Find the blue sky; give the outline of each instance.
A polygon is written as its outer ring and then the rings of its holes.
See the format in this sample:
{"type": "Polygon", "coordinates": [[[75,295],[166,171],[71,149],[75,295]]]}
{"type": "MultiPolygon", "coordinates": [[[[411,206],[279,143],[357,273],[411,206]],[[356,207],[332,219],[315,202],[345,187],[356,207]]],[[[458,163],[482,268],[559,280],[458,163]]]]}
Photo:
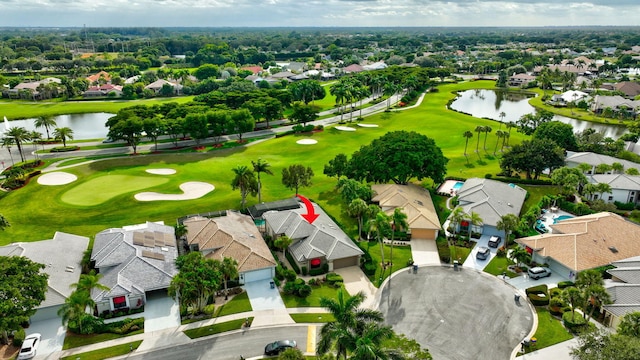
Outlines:
{"type": "Polygon", "coordinates": [[[324,27],[339,26],[523,26],[635,25],[640,25],[640,0],[585,0],[581,1],[565,0],[556,1],[544,0],[451,0],[447,1],[429,0],[215,0],[0,0],[0,26],[69,26],[74,27],[86,25],[92,27],[115,26],[142,26],[165,27],[176,26],[241,27],[289,27],[312,26],[324,27]]]}

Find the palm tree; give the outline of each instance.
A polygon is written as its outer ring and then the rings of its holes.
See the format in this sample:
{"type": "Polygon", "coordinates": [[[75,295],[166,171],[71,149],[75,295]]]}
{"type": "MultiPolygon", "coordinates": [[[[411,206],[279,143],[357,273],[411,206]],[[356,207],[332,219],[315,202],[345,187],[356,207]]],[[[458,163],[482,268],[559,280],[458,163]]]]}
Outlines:
{"type": "Polygon", "coordinates": [[[405,231],[408,227],[407,216],[408,215],[404,213],[402,208],[395,208],[393,213],[391,216],[392,227],[391,232],[392,237],[391,240],[390,257],[390,261],[391,267],[393,264],[393,245],[396,231],[405,231]]]}
{"type": "Polygon", "coordinates": [[[451,227],[454,235],[456,234],[458,226],[465,218],[466,214],[462,208],[458,206],[454,209],[449,218],[450,220],[451,227]]]}
{"type": "Polygon", "coordinates": [[[56,128],[54,131],[54,137],[63,141],[63,146],[66,147],[66,139],[74,140],[73,139],[73,131],[71,128],[67,127],[63,127],[61,128],[56,128]]]}
{"type": "Polygon", "coordinates": [[[258,202],[262,204],[261,197],[261,189],[262,189],[260,173],[264,173],[269,175],[273,175],[273,173],[269,168],[271,165],[267,162],[259,158],[256,162],[252,161],[253,169],[253,171],[257,174],[258,196],[258,202]]]}
{"type": "Polygon", "coordinates": [[[28,139],[29,133],[24,127],[12,127],[5,133],[5,137],[11,138],[16,145],[18,149],[22,162],[25,161],[22,149],[22,143],[28,139]]]}
{"type": "Polygon", "coordinates": [[[224,258],[220,265],[220,270],[223,276],[225,295],[225,300],[229,299],[228,298],[228,291],[227,284],[228,280],[237,278],[239,276],[238,269],[238,264],[236,260],[232,258],[228,257],[224,257],[224,258]]]}
{"type": "Polygon", "coordinates": [[[358,218],[358,238],[360,241],[362,232],[363,222],[363,218],[368,208],[367,203],[363,200],[359,198],[355,198],[357,199],[352,200],[348,207],[348,211],[349,215],[358,218]]]}
{"type": "Polygon", "coordinates": [[[37,145],[38,141],[42,139],[42,135],[40,132],[34,131],[32,131],[28,133],[29,139],[32,143],[34,148],[34,156],[36,159],[38,155],[37,152],[37,145]]]}
{"type": "Polygon", "coordinates": [[[593,166],[589,164],[585,163],[581,163],[576,167],[579,169],[584,173],[586,173],[592,170],[593,168],[593,166]]]}
{"type": "Polygon", "coordinates": [[[518,126],[515,124],[510,122],[506,124],[505,124],[508,129],[508,132],[506,137],[507,141],[507,146],[509,146],[509,141],[508,141],[510,137],[511,129],[518,126]]]}
{"type": "Polygon", "coordinates": [[[95,270],[91,270],[88,274],[84,274],[80,275],[79,282],[71,284],[71,287],[76,287],[76,291],[83,291],[91,294],[93,289],[97,289],[107,291],[111,289],[104,285],[99,282],[103,275],[95,273],[95,270]]]}
{"type": "Polygon", "coordinates": [[[572,322],[575,318],[575,310],[576,306],[580,303],[582,299],[582,295],[581,291],[577,288],[572,286],[573,287],[568,287],[564,289],[564,290],[561,294],[562,299],[571,306],[572,316],[572,322]]]}
{"type": "Polygon", "coordinates": [[[174,230],[176,238],[179,239],[188,234],[188,229],[184,224],[180,223],[179,223],[174,226],[174,230]]]}
{"type": "Polygon", "coordinates": [[[603,199],[604,193],[611,193],[612,191],[612,189],[610,185],[606,183],[597,183],[595,186],[597,192],[600,193],[600,199],[603,199]]]}
{"type": "Polygon", "coordinates": [[[362,332],[356,335],[354,340],[355,344],[352,354],[349,358],[351,360],[370,360],[405,359],[405,356],[401,352],[396,349],[389,349],[382,346],[383,343],[393,337],[394,333],[391,327],[383,325],[373,322],[369,322],[363,327],[362,332]]]}
{"type": "Polygon", "coordinates": [[[484,149],[486,153],[486,144],[488,133],[489,133],[493,130],[492,129],[490,126],[484,126],[483,133],[484,131],[485,135],[483,146],[483,151],[484,149]]]}
{"type": "Polygon", "coordinates": [[[497,139],[496,142],[496,146],[495,144],[493,155],[495,156],[496,154],[498,145],[500,141],[504,136],[503,137],[504,132],[500,130],[497,130],[495,134],[497,139]]]}
{"type": "Polygon", "coordinates": [[[500,127],[499,127],[501,130],[501,127],[505,117],[506,117],[506,113],[503,111],[499,113],[500,121],[500,127]]]}
{"type": "Polygon", "coordinates": [[[47,139],[50,139],[50,134],[49,129],[52,128],[56,128],[57,124],[55,118],[49,115],[45,115],[39,117],[35,119],[34,124],[35,128],[39,128],[44,127],[46,131],[47,137],[47,139]]]}
{"type": "Polygon", "coordinates": [[[275,247],[280,249],[282,252],[283,257],[286,257],[285,253],[286,249],[290,246],[293,241],[290,237],[284,234],[283,234],[279,236],[274,240],[274,245],[275,247]]]}
{"type": "Polygon", "coordinates": [[[471,211],[471,212],[468,216],[468,218],[470,222],[469,235],[468,233],[469,237],[473,231],[474,233],[475,228],[481,225],[482,225],[483,221],[479,214],[473,211],[471,211]]]}
{"type": "Polygon", "coordinates": [[[232,170],[235,175],[234,179],[232,180],[231,185],[233,190],[239,189],[241,193],[241,208],[244,209],[246,202],[246,198],[249,193],[255,196],[258,187],[256,177],[253,171],[246,166],[239,165],[232,169],[232,170]]]}
{"type": "Polygon", "coordinates": [[[530,258],[530,254],[526,251],[526,249],[519,246],[511,251],[511,255],[512,259],[516,261],[516,266],[520,267],[520,264],[528,262],[530,258]]]}
{"type": "Polygon", "coordinates": [[[11,151],[11,147],[15,142],[13,138],[7,137],[5,137],[1,139],[2,143],[1,147],[6,147],[9,153],[11,159],[12,165],[12,166],[15,165],[12,155],[11,151]]]}
{"type": "Polygon", "coordinates": [[[613,162],[611,165],[612,170],[619,174],[623,173],[624,169],[624,165],[618,162],[613,162]]]}
{"type": "Polygon", "coordinates": [[[463,137],[466,139],[465,146],[464,154],[466,158],[467,152],[467,148],[469,139],[474,136],[472,132],[467,130],[463,133],[463,137]]]}
{"type": "Polygon", "coordinates": [[[61,306],[57,313],[61,317],[63,326],[71,322],[75,323],[75,324],[82,335],[82,318],[86,313],[86,308],[88,304],[93,302],[89,293],[82,291],[74,291],[65,299],[65,303],[61,306]]]}
{"type": "Polygon", "coordinates": [[[342,123],[343,119],[343,115],[342,106],[344,103],[346,98],[347,92],[346,87],[344,83],[340,81],[337,82],[330,86],[330,92],[336,99],[336,103],[338,106],[338,111],[340,112],[341,116],[340,120],[342,123]]]}
{"type": "MultiPolygon", "coordinates": [[[[607,291],[602,285],[593,285],[586,290],[585,295],[587,302],[591,302],[591,308],[586,319],[588,323],[596,307],[600,307],[603,305],[612,303],[610,294],[607,291]]],[[[583,308],[583,312],[586,316],[587,310],[587,305],[583,308]]]]}
{"type": "Polygon", "coordinates": [[[382,275],[384,275],[386,268],[386,264],[384,256],[384,251],[383,242],[384,234],[390,230],[390,218],[387,214],[380,210],[370,222],[370,230],[373,230],[376,234],[376,238],[379,243],[380,247],[382,264],[382,275]]]}
{"type": "Polygon", "coordinates": [[[10,223],[9,222],[4,216],[0,214],[0,230],[4,231],[7,227],[10,227],[10,223]]]}
{"type": "Polygon", "coordinates": [[[477,153],[479,153],[479,147],[480,135],[483,131],[484,133],[484,126],[477,125],[474,131],[478,133],[477,143],[476,152],[477,153]]]}
{"type": "Polygon", "coordinates": [[[496,224],[496,228],[505,232],[505,241],[504,245],[505,249],[508,247],[510,235],[518,227],[519,223],[519,219],[517,215],[511,214],[504,214],[496,224]]]}

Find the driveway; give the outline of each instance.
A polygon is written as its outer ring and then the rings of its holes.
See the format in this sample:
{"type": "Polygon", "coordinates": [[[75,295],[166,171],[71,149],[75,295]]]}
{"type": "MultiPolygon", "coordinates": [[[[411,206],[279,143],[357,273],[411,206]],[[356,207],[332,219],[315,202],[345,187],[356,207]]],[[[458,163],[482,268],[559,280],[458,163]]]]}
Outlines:
{"type": "Polygon", "coordinates": [[[27,335],[35,333],[40,333],[42,336],[40,344],[38,347],[36,359],[42,359],[47,358],[48,355],[62,350],[63,343],[66,335],[66,330],[63,326],[60,318],[33,322],[26,331],[27,335]]]}
{"type": "Polygon", "coordinates": [[[181,325],[181,322],[179,306],[172,298],[167,295],[166,291],[148,294],[144,313],[142,314],[145,318],[145,332],[152,332],[177,327],[181,325]]]}
{"type": "Polygon", "coordinates": [[[557,284],[562,281],[566,281],[570,280],[559,275],[552,271],[551,276],[534,280],[535,279],[530,279],[528,275],[524,274],[524,275],[509,279],[507,281],[509,284],[521,290],[534,286],[545,284],[550,288],[557,287],[557,284]]]}
{"type": "Polygon", "coordinates": [[[410,242],[411,245],[412,259],[414,263],[420,266],[427,265],[440,265],[440,260],[435,240],[417,239],[412,238],[410,242]]]}
{"type": "Polygon", "coordinates": [[[270,310],[282,310],[286,309],[277,287],[273,289],[270,286],[271,279],[250,282],[245,284],[244,287],[247,292],[253,311],[270,310]]]}
{"type": "MultiPolygon", "coordinates": [[[[495,257],[497,252],[497,248],[492,248],[488,246],[489,235],[482,235],[479,240],[478,238],[476,244],[467,258],[463,264],[463,268],[469,268],[478,270],[483,271],[490,261],[495,257]],[[486,247],[490,249],[490,256],[485,260],[480,260],[476,258],[477,250],[482,246],[486,247]]],[[[502,241],[499,246],[503,245],[502,241]]]]}
{"type": "Polygon", "coordinates": [[[370,308],[373,303],[377,289],[369,280],[368,278],[358,266],[351,266],[334,270],[334,272],[338,274],[342,277],[345,288],[350,295],[354,295],[361,291],[365,294],[366,298],[362,306],[370,308]]]}
{"type": "Polygon", "coordinates": [[[514,289],[497,278],[469,269],[454,271],[452,267],[431,266],[421,267],[416,275],[405,271],[397,273],[392,282],[388,282],[382,291],[379,309],[385,315],[385,322],[392,326],[394,330],[414,339],[429,350],[435,359],[461,360],[474,359],[508,359],[514,349],[527,336],[533,325],[533,311],[527,302],[521,300],[519,305],[514,302],[514,289]]]}

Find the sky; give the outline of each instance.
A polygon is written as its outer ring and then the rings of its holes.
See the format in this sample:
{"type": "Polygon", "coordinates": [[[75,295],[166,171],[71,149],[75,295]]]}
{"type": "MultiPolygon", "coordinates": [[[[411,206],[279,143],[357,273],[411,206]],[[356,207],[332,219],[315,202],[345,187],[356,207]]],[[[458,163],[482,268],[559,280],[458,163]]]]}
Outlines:
{"type": "Polygon", "coordinates": [[[39,27],[123,27],[311,27],[398,27],[459,26],[574,26],[597,25],[625,25],[640,26],[640,0],[495,0],[491,1],[479,0],[235,0],[0,0],[0,26],[39,27]]]}

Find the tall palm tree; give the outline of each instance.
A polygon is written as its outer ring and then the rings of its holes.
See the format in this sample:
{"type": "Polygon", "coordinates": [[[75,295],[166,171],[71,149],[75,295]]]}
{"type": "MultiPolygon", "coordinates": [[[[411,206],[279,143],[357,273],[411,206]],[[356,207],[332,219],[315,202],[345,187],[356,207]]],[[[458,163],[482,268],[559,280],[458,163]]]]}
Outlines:
{"type": "Polygon", "coordinates": [[[239,275],[238,268],[238,264],[236,260],[232,258],[228,257],[224,257],[223,261],[221,262],[220,271],[221,271],[224,283],[225,296],[225,300],[229,299],[228,298],[228,291],[227,284],[228,280],[237,278],[239,275]]]}
{"type": "MultiPolygon", "coordinates": [[[[603,305],[612,303],[611,296],[602,285],[593,285],[586,290],[584,295],[587,300],[587,302],[591,302],[591,308],[588,314],[585,319],[586,319],[588,323],[594,312],[596,307],[600,307],[603,305]]],[[[586,305],[583,309],[583,314],[587,314],[587,308],[586,305]]]]}
{"type": "Polygon", "coordinates": [[[505,232],[505,241],[504,245],[505,249],[509,246],[509,239],[512,232],[518,227],[519,223],[519,219],[517,215],[511,214],[504,214],[496,224],[496,228],[505,232]]]}
{"type": "Polygon", "coordinates": [[[5,147],[6,147],[9,153],[12,164],[12,166],[15,165],[12,155],[11,151],[11,147],[15,142],[13,138],[7,137],[5,137],[1,139],[2,145],[0,146],[5,147]]]}
{"type": "Polygon", "coordinates": [[[253,169],[253,171],[257,174],[258,196],[258,202],[262,204],[261,197],[261,189],[262,189],[260,173],[264,173],[269,175],[273,175],[273,172],[269,169],[271,165],[267,162],[259,158],[257,161],[252,161],[253,169]]]}
{"type": "Polygon", "coordinates": [[[365,323],[361,333],[357,334],[353,342],[355,342],[351,355],[348,359],[353,360],[397,360],[406,359],[403,353],[397,349],[391,349],[385,348],[382,344],[393,337],[394,333],[391,327],[383,325],[373,322],[365,323]]]}
{"type": "Polygon", "coordinates": [[[463,133],[463,137],[464,137],[466,141],[465,143],[465,147],[464,154],[466,158],[467,152],[467,148],[469,139],[473,137],[473,133],[472,132],[468,130],[463,133]]]}
{"type": "Polygon", "coordinates": [[[29,131],[29,140],[32,142],[34,150],[34,156],[36,159],[38,155],[37,152],[37,145],[38,141],[42,139],[42,134],[39,132],[35,131],[31,131],[30,133],[29,131]]]}
{"type": "Polygon", "coordinates": [[[376,238],[380,246],[382,266],[382,275],[384,275],[386,268],[386,264],[384,256],[384,249],[383,244],[384,234],[390,230],[390,218],[387,214],[380,210],[370,222],[370,229],[376,233],[376,238]]]}
{"type": "Polygon", "coordinates": [[[367,203],[363,200],[359,198],[355,198],[357,199],[352,200],[348,206],[347,210],[350,216],[356,217],[358,220],[358,240],[360,240],[362,231],[363,223],[363,218],[368,208],[367,203]]]}
{"type": "Polygon", "coordinates": [[[391,232],[392,237],[391,240],[390,257],[390,261],[391,267],[393,264],[393,246],[396,231],[404,231],[408,228],[407,215],[408,214],[404,213],[402,208],[395,208],[393,213],[391,216],[392,227],[391,232]]]}
{"type": "Polygon", "coordinates": [[[505,116],[506,118],[506,113],[503,111],[499,113],[500,120],[500,124],[499,128],[501,129],[502,124],[504,121],[505,116]]]}
{"type": "Polygon", "coordinates": [[[508,132],[506,136],[505,135],[506,141],[507,139],[506,145],[509,146],[509,141],[511,130],[512,128],[517,127],[517,124],[512,123],[508,122],[510,123],[505,124],[508,129],[508,132]]]}
{"type": "Polygon", "coordinates": [[[575,309],[579,303],[581,303],[582,299],[582,295],[581,291],[577,288],[572,286],[565,288],[561,294],[563,300],[570,305],[572,314],[572,321],[576,320],[575,319],[575,309]]]}
{"type": "Polygon", "coordinates": [[[475,129],[474,131],[477,132],[478,136],[477,141],[476,153],[480,154],[479,153],[479,147],[480,135],[483,131],[484,133],[484,126],[478,125],[475,129]]]}
{"type": "Polygon", "coordinates": [[[530,255],[526,250],[526,249],[519,246],[511,251],[511,255],[512,259],[516,261],[516,266],[520,266],[520,264],[525,263],[530,259],[530,255]]]}
{"type": "Polygon", "coordinates": [[[73,131],[71,128],[67,127],[63,127],[61,128],[56,128],[54,131],[54,137],[63,141],[63,146],[66,147],[66,140],[68,139],[73,140],[73,131]]]}
{"type": "Polygon", "coordinates": [[[457,206],[452,212],[449,218],[452,230],[453,230],[453,234],[454,236],[456,235],[459,224],[465,219],[466,215],[466,214],[462,208],[463,207],[457,206]]]}
{"type": "Polygon", "coordinates": [[[12,138],[18,149],[22,162],[25,161],[22,149],[22,145],[27,139],[28,141],[29,133],[24,127],[12,127],[5,133],[5,137],[12,138]]]}
{"type": "Polygon", "coordinates": [[[497,130],[495,134],[496,136],[496,146],[495,144],[493,155],[495,156],[497,151],[498,143],[499,145],[500,141],[503,137],[504,132],[500,130],[497,130]]]}
{"type": "Polygon", "coordinates": [[[47,139],[50,139],[50,131],[49,133],[50,128],[55,128],[57,127],[57,123],[54,117],[53,117],[49,115],[44,115],[39,117],[34,120],[34,124],[35,128],[39,128],[44,127],[46,131],[47,137],[47,139]]]}
{"type": "Polygon", "coordinates": [[[231,183],[233,190],[239,189],[241,193],[241,208],[244,209],[245,208],[246,200],[247,195],[251,194],[256,195],[258,187],[256,177],[253,171],[246,166],[239,165],[232,169],[235,176],[231,183]]]}
{"type": "Polygon", "coordinates": [[[95,272],[95,270],[91,270],[88,274],[84,274],[80,275],[79,282],[71,284],[71,287],[76,287],[76,291],[83,291],[91,294],[93,289],[98,289],[106,291],[110,290],[110,288],[100,283],[100,279],[102,278],[102,275],[95,272]]]}
{"type": "Polygon", "coordinates": [[[86,313],[86,309],[89,304],[93,302],[89,293],[82,291],[74,291],[65,299],[65,303],[61,306],[57,313],[61,317],[63,326],[71,322],[76,325],[80,333],[83,333],[82,328],[82,318],[86,313]]]}
{"type": "Polygon", "coordinates": [[[342,123],[343,119],[343,115],[342,106],[344,103],[347,95],[346,91],[347,93],[346,87],[344,83],[340,81],[338,81],[330,86],[330,92],[336,99],[336,103],[338,106],[338,112],[339,110],[341,116],[340,120],[342,123]]]}
{"type": "Polygon", "coordinates": [[[470,236],[473,231],[473,227],[476,227],[482,225],[483,221],[479,214],[473,211],[471,211],[471,212],[468,216],[468,220],[470,221],[469,236],[470,236]]]}
{"type": "Polygon", "coordinates": [[[483,146],[483,151],[484,149],[486,153],[486,144],[488,133],[489,133],[493,130],[492,129],[491,127],[487,125],[486,127],[485,125],[483,131],[485,134],[483,146]]]}

